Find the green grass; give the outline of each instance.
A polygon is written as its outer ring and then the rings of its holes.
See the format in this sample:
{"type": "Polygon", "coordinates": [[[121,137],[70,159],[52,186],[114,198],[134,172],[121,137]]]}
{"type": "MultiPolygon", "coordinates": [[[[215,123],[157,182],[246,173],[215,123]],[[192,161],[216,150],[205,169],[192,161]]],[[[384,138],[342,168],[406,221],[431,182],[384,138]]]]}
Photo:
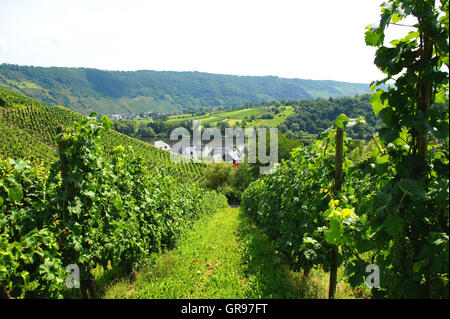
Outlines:
{"type": "MultiPolygon", "coordinates": [[[[237,209],[224,209],[213,215],[203,217],[182,235],[175,249],[158,256],[138,273],[136,281],[131,283],[123,279],[107,287],[104,298],[169,298],[173,299],[194,298],[228,298],[232,299],[263,298],[327,298],[328,275],[319,269],[313,270],[307,278],[300,273],[293,272],[284,264],[268,239],[252,222],[237,209]]],[[[342,273],[340,272],[336,298],[356,298],[353,291],[342,279],[342,273]]]]}
{"type": "Polygon", "coordinates": [[[249,126],[256,127],[262,126],[271,127],[276,127],[285,121],[288,116],[294,114],[295,112],[293,107],[291,106],[286,106],[284,110],[275,116],[274,119],[257,119],[248,124],[251,125],[249,126]]]}
{"type": "Polygon", "coordinates": [[[250,118],[253,115],[257,116],[264,113],[268,111],[268,107],[259,107],[257,108],[249,108],[232,111],[212,111],[207,113],[203,115],[196,116],[176,115],[170,116],[168,122],[177,122],[188,119],[193,120],[200,120],[204,123],[214,123],[219,121],[232,119],[239,120],[243,120],[246,116],[250,118]]]}

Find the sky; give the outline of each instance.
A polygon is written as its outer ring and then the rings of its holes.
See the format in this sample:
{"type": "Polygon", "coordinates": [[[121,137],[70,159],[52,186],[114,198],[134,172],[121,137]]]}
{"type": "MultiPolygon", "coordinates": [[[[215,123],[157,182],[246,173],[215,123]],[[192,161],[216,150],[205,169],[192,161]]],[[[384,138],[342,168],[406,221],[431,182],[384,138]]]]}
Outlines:
{"type": "Polygon", "coordinates": [[[0,63],[41,66],[87,67],[108,70],[149,70],[194,71],[240,75],[272,75],[281,77],[366,83],[383,78],[382,74],[373,64],[375,49],[366,46],[364,40],[365,25],[379,22],[381,0],[220,0],[121,0],[0,0],[0,63]]]}

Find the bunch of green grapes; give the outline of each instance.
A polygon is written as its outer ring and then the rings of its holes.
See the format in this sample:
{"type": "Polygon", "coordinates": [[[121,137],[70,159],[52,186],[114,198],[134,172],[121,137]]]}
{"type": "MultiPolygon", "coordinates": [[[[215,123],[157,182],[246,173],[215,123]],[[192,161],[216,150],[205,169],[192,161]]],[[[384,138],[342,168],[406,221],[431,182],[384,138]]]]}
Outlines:
{"type": "Polygon", "coordinates": [[[404,233],[400,233],[394,238],[393,243],[391,247],[390,254],[392,261],[393,269],[401,273],[409,267],[411,267],[413,261],[414,255],[414,248],[411,243],[408,237],[404,233]]]}
{"type": "Polygon", "coordinates": [[[391,270],[389,274],[389,280],[388,295],[391,297],[401,297],[404,286],[408,279],[407,273],[412,267],[415,253],[414,248],[411,242],[407,236],[401,231],[393,240],[392,245],[390,248],[389,255],[391,260],[392,266],[391,270]]]}

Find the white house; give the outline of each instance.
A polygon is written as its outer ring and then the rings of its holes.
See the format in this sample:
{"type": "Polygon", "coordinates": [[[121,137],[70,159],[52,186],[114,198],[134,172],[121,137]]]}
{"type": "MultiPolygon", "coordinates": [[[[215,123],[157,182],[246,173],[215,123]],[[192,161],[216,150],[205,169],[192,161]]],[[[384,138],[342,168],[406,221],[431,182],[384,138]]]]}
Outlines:
{"type": "Polygon", "coordinates": [[[154,144],[155,147],[163,149],[169,151],[171,150],[171,147],[166,143],[162,141],[156,141],[154,144]]]}
{"type": "Polygon", "coordinates": [[[110,114],[110,119],[113,120],[118,120],[122,118],[122,115],[118,114],[112,114],[111,116],[110,114]]]}
{"type": "Polygon", "coordinates": [[[245,147],[244,145],[240,145],[237,151],[234,147],[232,150],[228,147],[222,146],[217,146],[213,149],[209,149],[208,145],[204,148],[203,152],[203,156],[212,157],[212,159],[216,162],[220,161],[222,160],[226,162],[230,162],[234,161],[239,163],[244,161],[245,153],[244,149],[245,147]]]}
{"type": "Polygon", "coordinates": [[[182,150],[182,155],[195,159],[199,159],[200,156],[195,147],[187,147],[182,150]]]}

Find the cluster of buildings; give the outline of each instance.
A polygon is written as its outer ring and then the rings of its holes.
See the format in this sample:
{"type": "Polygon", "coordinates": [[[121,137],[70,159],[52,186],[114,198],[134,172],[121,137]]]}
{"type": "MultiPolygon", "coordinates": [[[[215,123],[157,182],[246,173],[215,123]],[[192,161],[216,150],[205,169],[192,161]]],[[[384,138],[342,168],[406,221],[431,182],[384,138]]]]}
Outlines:
{"type": "MultiPolygon", "coordinates": [[[[222,146],[211,149],[208,148],[208,144],[201,148],[203,149],[199,149],[195,146],[192,146],[183,148],[177,152],[182,155],[194,159],[201,159],[203,154],[210,158],[212,157],[213,161],[218,162],[222,160],[226,162],[240,163],[243,162],[245,155],[244,148],[245,150],[245,145],[238,146],[238,149],[234,148],[232,149],[228,147],[222,146]]],[[[171,146],[163,141],[157,141],[153,143],[155,147],[168,151],[174,151],[171,146]]]]}
{"type": "Polygon", "coordinates": [[[112,120],[128,119],[132,119],[147,118],[157,115],[157,116],[174,114],[172,113],[174,112],[142,112],[138,114],[122,112],[123,113],[112,114],[108,117],[112,120]]]}

